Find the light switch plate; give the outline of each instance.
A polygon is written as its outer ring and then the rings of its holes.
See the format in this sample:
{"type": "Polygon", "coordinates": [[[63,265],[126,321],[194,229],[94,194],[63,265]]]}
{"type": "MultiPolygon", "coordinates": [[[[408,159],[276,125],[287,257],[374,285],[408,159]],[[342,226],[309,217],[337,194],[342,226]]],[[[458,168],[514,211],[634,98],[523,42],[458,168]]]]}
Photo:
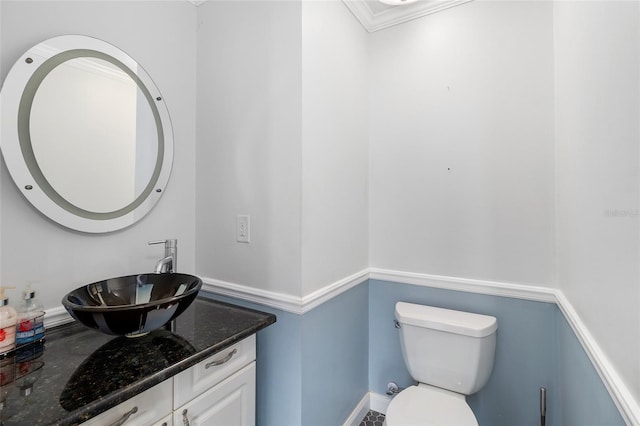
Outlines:
{"type": "Polygon", "coordinates": [[[237,215],[236,222],[236,242],[250,243],[250,215],[237,215]]]}

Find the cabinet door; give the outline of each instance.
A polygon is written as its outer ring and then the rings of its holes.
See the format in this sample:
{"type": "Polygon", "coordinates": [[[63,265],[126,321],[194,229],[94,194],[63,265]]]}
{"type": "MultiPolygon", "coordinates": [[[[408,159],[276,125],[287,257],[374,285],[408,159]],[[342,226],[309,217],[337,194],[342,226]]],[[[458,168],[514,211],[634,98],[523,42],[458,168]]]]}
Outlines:
{"type": "Polygon", "coordinates": [[[149,389],[94,417],[81,425],[86,426],[102,426],[115,424],[120,425],[149,425],[154,424],[172,411],[172,396],[173,384],[171,378],[149,389]]]}
{"type": "Polygon", "coordinates": [[[169,414],[164,418],[154,424],[153,426],[173,426],[173,414],[169,414]]]}
{"type": "Polygon", "coordinates": [[[211,356],[192,367],[177,374],[174,378],[174,401],[173,410],[177,409],[212,387],[256,359],[256,338],[254,334],[231,346],[211,356]]]}
{"type": "Polygon", "coordinates": [[[255,426],[255,363],[254,361],[208,391],[174,412],[174,425],[195,426],[255,426]]]}

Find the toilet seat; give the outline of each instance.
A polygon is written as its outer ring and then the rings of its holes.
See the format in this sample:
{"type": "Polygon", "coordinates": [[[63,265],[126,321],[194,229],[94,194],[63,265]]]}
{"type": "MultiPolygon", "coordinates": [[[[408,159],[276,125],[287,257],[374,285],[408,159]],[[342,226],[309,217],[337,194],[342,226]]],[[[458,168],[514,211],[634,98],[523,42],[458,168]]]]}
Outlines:
{"type": "Polygon", "coordinates": [[[390,403],[387,409],[385,421],[385,426],[478,426],[475,416],[466,402],[464,395],[422,384],[416,386],[410,386],[397,395],[390,403]]]}

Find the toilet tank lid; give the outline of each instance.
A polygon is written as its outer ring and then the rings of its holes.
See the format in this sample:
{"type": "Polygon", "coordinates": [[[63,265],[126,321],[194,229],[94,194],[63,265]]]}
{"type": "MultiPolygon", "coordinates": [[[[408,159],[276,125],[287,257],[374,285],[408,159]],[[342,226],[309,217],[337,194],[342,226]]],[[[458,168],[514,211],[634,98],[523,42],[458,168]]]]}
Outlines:
{"type": "Polygon", "coordinates": [[[397,302],[395,310],[396,318],[400,324],[406,324],[458,334],[476,337],[484,337],[494,333],[497,329],[497,318],[490,316],[435,307],[402,302],[397,302]]]}

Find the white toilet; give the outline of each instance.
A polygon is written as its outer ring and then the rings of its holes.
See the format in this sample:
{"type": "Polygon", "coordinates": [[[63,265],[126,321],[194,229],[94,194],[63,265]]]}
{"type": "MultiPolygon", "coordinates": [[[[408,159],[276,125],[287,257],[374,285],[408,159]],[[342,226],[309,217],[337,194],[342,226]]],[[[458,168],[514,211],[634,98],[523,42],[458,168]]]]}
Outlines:
{"type": "Polygon", "coordinates": [[[412,377],[418,382],[418,386],[410,386],[395,396],[388,406],[385,421],[386,426],[434,426],[438,425],[463,426],[477,426],[478,424],[474,414],[464,398],[478,391],[487,383],[493,367],[496,341],[497,321],[495,317],[402,302],[397,302],[394,314],[400,326],[400,337],[405,363],[412,377]]]}

